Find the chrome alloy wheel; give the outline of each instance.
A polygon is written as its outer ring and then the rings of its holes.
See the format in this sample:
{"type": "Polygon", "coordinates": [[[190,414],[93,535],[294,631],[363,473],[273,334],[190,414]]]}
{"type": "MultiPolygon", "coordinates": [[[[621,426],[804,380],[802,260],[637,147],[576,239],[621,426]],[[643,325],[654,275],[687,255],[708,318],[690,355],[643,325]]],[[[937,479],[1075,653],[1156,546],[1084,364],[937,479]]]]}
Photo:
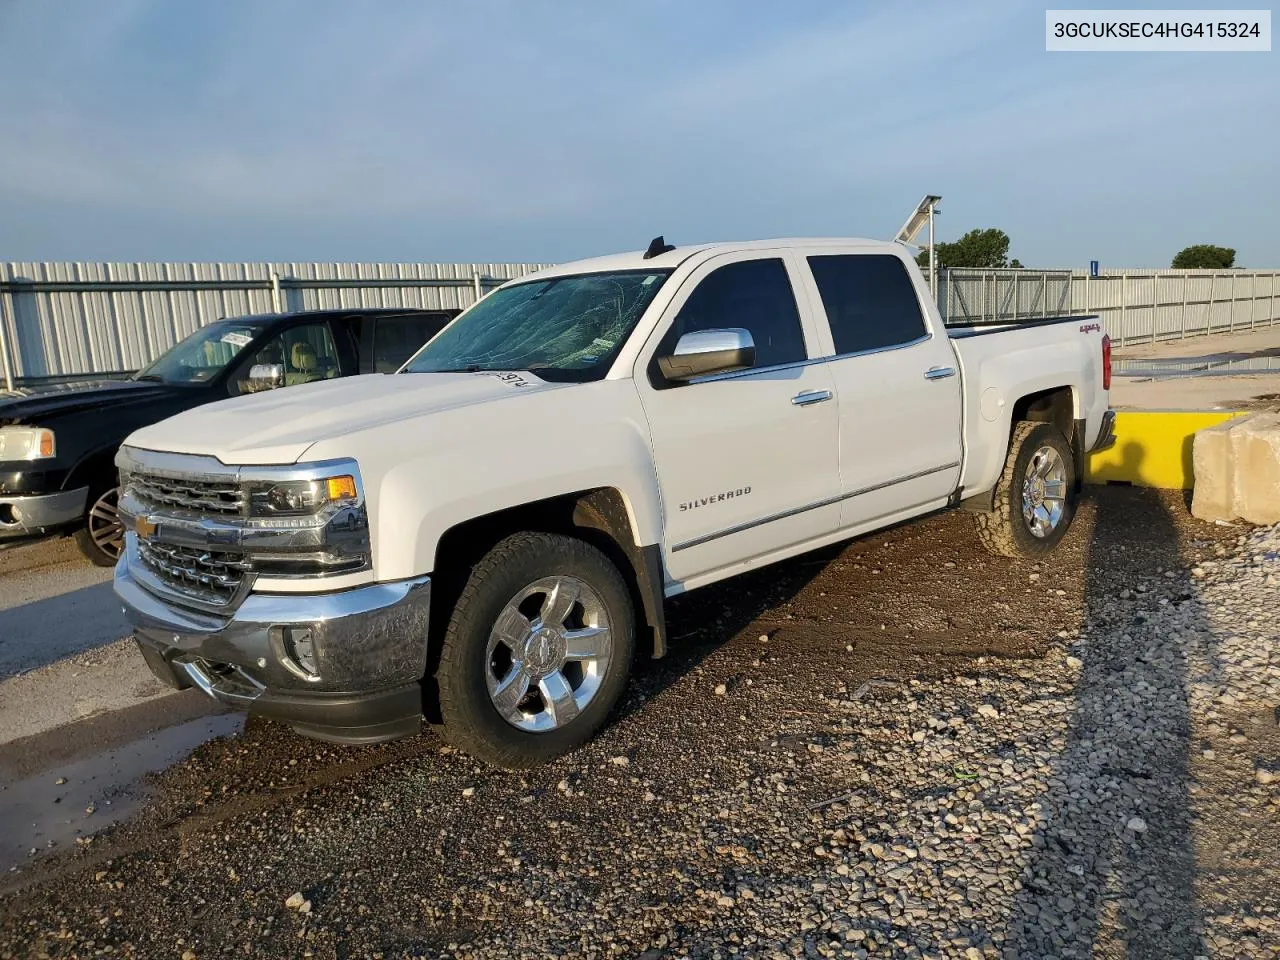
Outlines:
{"type": "Polygon", "coordinates": [[[491,700],[502,717],[511,725],[528,732],[545,732],[563,727],[577,717],[598,693],[612,657],[613,642],[607,610],[599,595],[585,582],[569,575],[541,578],[522,589],[505,605],[491,631],[486,648],[485,678],[491,700]]]}
{"type": "Polygon", "coordinates": [[[1060,523],[1064,515],[1067,491],[1066,467],[1058,451],[1051,446],[1043,446],[1036,450],[1029,463],[1023,484],[1022,501],[1022,513],[1029,530],[1037,538],[1047,537],[1060,523]]]}
{"type": "Polygon", "coordinates": [[[119,487],[113,487],[102,494],[93,504],[87,516],[87,528],[94,545],[108,557],[118,558],[123,546],[123,527],[119,517],[118,504],[120,491],[119,487]]]}

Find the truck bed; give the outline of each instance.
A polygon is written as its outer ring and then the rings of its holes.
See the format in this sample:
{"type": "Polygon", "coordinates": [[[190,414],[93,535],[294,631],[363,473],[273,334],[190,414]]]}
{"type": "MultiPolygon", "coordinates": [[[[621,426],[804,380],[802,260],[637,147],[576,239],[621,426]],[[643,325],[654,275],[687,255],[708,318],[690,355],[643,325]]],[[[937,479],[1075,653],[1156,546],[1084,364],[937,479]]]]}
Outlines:
{"type": "Polygon", "coordinates": [[[1071,314],[1058,316],[985,320],[977,321],[952,322],[945,325],[949,338],[960,339],[1003,332],[1014,329],[1024,329],[1070,323],[1086,324],[1093,323],[1101,327],[1100,317],[1095,314],[1071,314]]]}
{"type": "Polygon", "coordinates": [[[1072,421],[1084,421],[1083,450],[1094,442],[1108,404],[1108,392],[1103,388],[1102,325],[1097,315],[1071,315],[1055,317],[973,322],[946,327],[965,385],[963,396],[963,431],[965,455],[961,484],[964,491],[982,491],[992,488],[1003,466],[1015,398],[1008,396],[1008,386],[1018,384],[1019,396],[1036,391],[1072,390],[1072,421]],[[1027,371],[1036,371],[1030,380],[1027,371]]]}

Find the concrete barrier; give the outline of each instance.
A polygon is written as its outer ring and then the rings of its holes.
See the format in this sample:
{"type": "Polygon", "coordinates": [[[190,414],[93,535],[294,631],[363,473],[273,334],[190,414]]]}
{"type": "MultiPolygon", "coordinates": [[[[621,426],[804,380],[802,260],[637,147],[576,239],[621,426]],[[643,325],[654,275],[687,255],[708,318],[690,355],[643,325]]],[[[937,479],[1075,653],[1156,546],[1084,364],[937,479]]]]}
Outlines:
{"type": "Polygon", "coordinates": [[[1253,523],[1268,525],[1280,522],[1280,414],[1260,413],[1219,424],[1200,431],[1195,435],[1193,455],[1195,484],[1191,514],[1203,520],[1230,520],[1239,518],[1253,523]]]}
{"type": "Polygon", "coordinates": [[[1196,485],[1192,451],[1194,438],[1198,432],[1243,415],[1234,411],[1117,411],[1115,427],[1116,442],[1110,449],[1089,455],[1086,459],[1085,480],[1091,483],[1117,482],[1140,486],[1174,489],[1189,489],[1196,485]]]}

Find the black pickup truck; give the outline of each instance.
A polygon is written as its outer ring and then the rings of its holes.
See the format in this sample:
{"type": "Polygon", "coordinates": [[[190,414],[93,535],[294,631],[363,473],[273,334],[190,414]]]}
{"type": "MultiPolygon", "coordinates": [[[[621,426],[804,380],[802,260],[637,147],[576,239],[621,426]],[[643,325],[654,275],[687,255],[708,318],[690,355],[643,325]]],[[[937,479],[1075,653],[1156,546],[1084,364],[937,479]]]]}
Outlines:
{"type": "Polygon", "coordinates": [[[357,374],[393,372],[457,314],[458,310],[426,311],[399,308],[300,312],[223,319],[202,327],[129,379],[84,381],[8,397],[0,392],[0,546],[44,536],[74,534],[81,552],[98,566],[114,565],[123,538],[117,515],[117,477],[114,458],[121,441],[132,431],[195,406],[249,392],[357,374]]]}

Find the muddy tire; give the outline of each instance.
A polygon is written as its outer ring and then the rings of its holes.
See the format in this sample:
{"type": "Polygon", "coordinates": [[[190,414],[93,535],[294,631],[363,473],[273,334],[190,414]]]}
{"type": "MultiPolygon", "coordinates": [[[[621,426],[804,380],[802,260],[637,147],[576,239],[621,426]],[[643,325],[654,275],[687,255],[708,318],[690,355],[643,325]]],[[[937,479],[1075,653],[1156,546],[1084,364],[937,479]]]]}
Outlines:
{"type": "Polygon", "coordinates": [[[501,540],[474,566],[450,614],[436,676],[444,737],[480,760],[508,769],[533,767],[576,748],[598,732],[626,687],[635,645],[635,620],[630,594],[619,572],[603,553],[577,538],[547,533],[518,533],[501,540]]]}
{"type": "Polygon", "coordinates": [[[995,490],[994,509],[976,515],[979,538],[987,549],[996,555],[1019,558],[1039,557],[1051,552],[1066,533],[1073,518],[1076,504],[1075,467],[1071,445],[1056,426],[1048,423],[1022,421],[1014,425],[1005,464],[995,490]]]}

